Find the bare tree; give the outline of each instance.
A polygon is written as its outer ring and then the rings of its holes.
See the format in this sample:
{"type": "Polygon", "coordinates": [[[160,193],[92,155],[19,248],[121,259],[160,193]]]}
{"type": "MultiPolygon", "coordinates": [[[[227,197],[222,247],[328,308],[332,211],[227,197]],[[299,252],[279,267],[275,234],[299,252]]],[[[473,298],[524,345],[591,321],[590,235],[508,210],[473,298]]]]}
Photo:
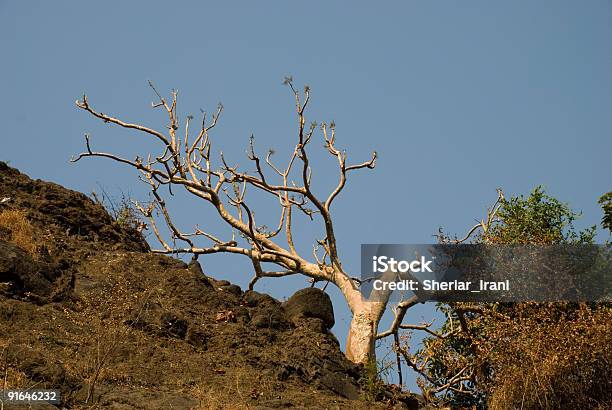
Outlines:
{"type": "Polygon", "coordinates": [[[167,254],[193,254],[232,253],[249,257],[254,269],[254,275],[249,284],[251,290],[261,277],[281,277],[300,273],[314,280],[334,283],[341,291],[353,315],[347,340],[346,356],[355,363],[366,363],[374,358],[375,340],[397,334],[398,330],[410,325],[400,325],[409,307],[421,302],[415,297],[403,301],[395,308],[396,318],[390,330],[377,335],[378,325],[388,302],[388,293],[365,299],[360,291],[360,280],[352,276],[343,269],[338,249],[331,210],[332,204],[345,187],[350,173],[362,169],[374,169],[377,157],[376,151],[366,162],[348,165],[346,152],[337,148],[335,123],[307,124],[305,112],[310,100],[310,89],[306,86],[303,93],[296,91],[291,78],[287,78],[284,83],[289,86],[294,96],[297,116],[297,142],[284,168],[272,162],[272,151],[261,157],[256,153],[252,136],[249,143],[248,158],[254,166],[254,172],[240,171],[238,167],[229,165],[221,152],[216,166],[212,156],[210,132],[217,124],[223,109],[221,105],[208,121],[204,114],[195,136],[191,135],[193,117],[188,116],[181,130],[177,113],[177,92],[173,90],[170,101],[166,99],[149,83],[159,100],[151,106],[162,109],[168,115],[168,132],[162,132],[137,124],[133,124],[95,110],[90,104],[86,96],[76,103],[77,107],[105,122],[145,134],[160,142],[160,153],[156,156],[137,157],[132,160],[112,154],[92,150],[89,135],[85,135],[86,151],[73,158],[73,163],[85,157],[102,157],[128,165],[140,171],[140,177],[150,188],[152,199],[150,203],[136,203],[136,207],[146,217],[162,248],[152,252],[167,254]],[[174,222],[160,191],[161,186],[181,187],[199,199],[212,205],[213,210],[231,229],[231,239],[222,239],[198,227],[188,233],[181,231],[174,222]],[[311,187],[312,166],[307,149],[319,129],[325,148],[338,163],[338,181],[334,189],[324,198],[315,195],[311,187]],[[312,220],[320,219],[324,227],[322,237],[314,245],[312,255],[308,257],[297,252],[294,240],[293,217],[296,212],[302,213],[312,220]],[[247,205],[246,194],[250,188],[270,195],[278,202],[280,216],[275,229],[271,230],[257,224],[251,203],[247,205]],[[163,230],[159,229],[156,214],[160,214],[171,236],[170,240],[164,238],[163,230]],[[280,269],[272,271],[264,270],[262,263],[272,263],[280,269]],[[209,245],[205,247],[198,246],[196,238],[207,240],[209,245]]]}

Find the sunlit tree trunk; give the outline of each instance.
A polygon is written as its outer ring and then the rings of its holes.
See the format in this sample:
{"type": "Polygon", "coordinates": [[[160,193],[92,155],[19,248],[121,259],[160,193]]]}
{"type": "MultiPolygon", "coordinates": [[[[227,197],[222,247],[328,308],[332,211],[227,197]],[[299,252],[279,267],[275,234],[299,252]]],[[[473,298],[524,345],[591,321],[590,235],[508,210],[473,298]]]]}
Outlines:
{"type": "Polygon", "coordinates": [[[348,359],[356,363],[367,364],[370,360],[375,360],[375,344],[378,321],[376,315],[368,305],[364,303],[364,307],[354,312],[351,322],[347,339],[346,354],[348,359]]]}
{"type": "Polygon", "coordinates": [[[338,280],[337,284],[343,293],[351,309],[353,317],[351,321],[347,339],[346,352],[347,358],[353,362],[362,364],[366,364],[371,361],[376,359],[375,348],[376,337],[378,329],[378,325],[387,304],[388,296],[384,296],[380,299],[368,300],[364,297],[359,289],[348,279],[346,275],[337,275],[338,280]]]}

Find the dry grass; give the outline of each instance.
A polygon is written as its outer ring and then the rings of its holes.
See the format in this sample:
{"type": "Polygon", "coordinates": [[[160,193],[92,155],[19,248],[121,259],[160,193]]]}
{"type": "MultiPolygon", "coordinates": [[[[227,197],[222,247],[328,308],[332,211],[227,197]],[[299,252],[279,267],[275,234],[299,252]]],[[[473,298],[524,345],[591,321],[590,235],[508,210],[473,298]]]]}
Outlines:
{"type": "Polygon", "coordinates": [[[224,376],[228,383],[218,384],[202,382],[198,383],[191,388],[189,393],[199,401],[198,410],[229,409],[248,409],[253,407],[253,400],[262,399],[273,399],[277,397],[279,392],[278,387],[261,378],[259,374],[251,372],[253,371],[246,367],[239,367],[228,371],[224,376]],[[259,386],[254,389],[253,386],[259,386]]]}
{"type": "Polygon", "coordinates": [[[0,227],[8,229],[10,233],[9,241],[13,243],[26,251],[35,258],[36,258],[38,246],[35,239],[33,227],[27,218],[24,210],[5,210],[0,213],[0,227]]]}
{"type": "Polygon", "coordinates": [[[26,374],[12,367],[7,367],[2,373],[2,382],[3,389],[20,389],[27,388],[29,383],[26,374]]]}
{"type": "Polygon", "coordinates": [[[25,374],[11,366],[8,361],[8,350],[11,344],[10,340],[0,341],[0,371],[0,389],[4,390],[12,388],[23,388],[27,387],[27,378],[25,374]]]}
{"type": "Polygon", "coordinates": [[[513,323],[506,323],[503,336],[497,340],[490,357],[497,373],[496,384],[492,390],[488,404],[490,409],[501,410],[516,408],[562,408],[571,404],[571,408],[592,408],[610,406],[610,382],[612,359],[610,348],[612,341],[612,311],[606,307],[594,310],[583,307],[558,320],[552,319],[549,315],[555,311],[534,308],[524,317],[515,317],[513,323]]]}
{"type": "Polygon", "coordinates": [[[196,410],[206,410],[229,409],[245,410],[250,407],[245,403],[240,404],[235,402],[237,402],[238,398],[234,396],[228,391],[224,391],[214,387],[197,384],[191,389],[190,394],[198,400],[199,404],[196,408],[196,410]]]}

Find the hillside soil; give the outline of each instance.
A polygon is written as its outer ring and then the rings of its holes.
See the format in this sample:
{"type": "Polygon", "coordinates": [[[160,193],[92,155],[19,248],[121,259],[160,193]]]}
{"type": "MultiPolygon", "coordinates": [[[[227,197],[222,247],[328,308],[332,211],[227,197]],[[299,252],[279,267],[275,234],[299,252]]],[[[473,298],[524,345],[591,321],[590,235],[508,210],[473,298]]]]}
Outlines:
{"type": "Polygon", "coordinates": [[[231,408],[349,408],[354,409],[419,407],[416,397],[381,384],[363,368],[346,360],[329,328],[333,326],[333,309],[326,294],[317,290],[304,291],[284,304],[267,295],[251,291],[243,292],[238,286],[208,277],[196,260],[190,263],[149,252],[148,244],[137,231],[114,220],[101,205],[82,194],[48,182],[33,180],[0,162],[0,198],[11,198],[0,206],[0,210],[24,210],[34,233],[35,254],[13,244],[11,230],[0,226],[0,371],[4,388],[45,388],[61,390],[61,408],[164,409],[231,408]]]}

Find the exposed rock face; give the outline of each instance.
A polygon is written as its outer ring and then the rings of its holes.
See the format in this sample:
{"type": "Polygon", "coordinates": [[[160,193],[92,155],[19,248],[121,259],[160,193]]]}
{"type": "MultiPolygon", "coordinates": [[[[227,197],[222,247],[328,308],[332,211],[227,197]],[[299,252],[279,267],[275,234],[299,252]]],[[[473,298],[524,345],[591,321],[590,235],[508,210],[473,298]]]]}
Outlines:
{"type": "MultiPolygon", "coordinates": [[[[45,257],[35,258],[13,244],[0,239],[0,362],[7,367],[7,388],[34,386],[61,390],[63,408],[119,408],[123,409],[198,408],[274,407],[382,409],[388,404],[362,402],[363,368],[348,361],[329,330],[334,324],[333,308],[328,296],[318,289],[302,289],[283,305],[268,295],[250,291],[244,292],[237,286],[205,276],[200,265],[150,253],[140,233],[116,225],[103,208],[83,195],[43,181],[35,181],[0,162],[0,196],[11,196],[10,207],[25,210],[47,251],[45,257]],[[84,404],[89,391],[93,391],[91,402],[84,404]]],[[[403,402],[415,404],[413,398],[406,396],[403,402]]]]}
{"type": "Polygon", "coordinates": [[[330,297],[323,291],[314,287],[299,290],[286,301],[282,306],[289,320],[297,325],[303,318],[313,318],[322,320],[326,328],[329,329],[333,327],[335,323],[333,307],[330,297]]]}
{"type": "Polygon", "coordinates": [[[4,241],[0,241],[0,281],[6,284],[8,292],[23,294],[30,292],[40,298],[50,295],[52,288],[52,283],[46,276],[44,271],[32,258],[27,252],[12,244],[4,241]]]}
{"type": "Polygon", "coordinates": [[[36,227],[41,240],[48,239],[49,252],[55,255],[65,252],[73,259],[83,257],[92,252],[100,250],[145,251],[150,248],[141,234],[130,228],[113,222],[107,211],[84,194],[67,189],[57,184],[39,180],[34,180],[0,161],[0,198],[9,196],[10,200],[3,208],[24,209],[27,213],[28,220],[36,227]]]}
{"type": "Polygon", "coordinates": [[[0,294],[38,303],[45,303],[62,299],[72,292],[73,281],[73,273],[68,262],[62,260],[53,263],[34,260],[30,254],[11,243],[0,240],[0,281],[3,285],[0,289],[0,294]]]}

